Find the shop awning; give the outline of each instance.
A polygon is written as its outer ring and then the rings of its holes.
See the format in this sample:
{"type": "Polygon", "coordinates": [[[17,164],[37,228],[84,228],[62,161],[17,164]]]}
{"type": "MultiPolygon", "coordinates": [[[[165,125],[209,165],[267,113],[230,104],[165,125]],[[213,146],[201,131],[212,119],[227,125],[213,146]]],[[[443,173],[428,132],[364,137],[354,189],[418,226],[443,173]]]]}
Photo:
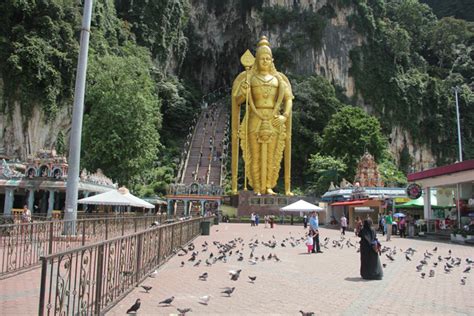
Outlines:
{"type": "Polygon", "coordinates": [[[369,200],[355,200],[357,201],[352,201],[336,202],[331,204],[331,206],[338,206],[355,205],[362,205],[369,200]]]}

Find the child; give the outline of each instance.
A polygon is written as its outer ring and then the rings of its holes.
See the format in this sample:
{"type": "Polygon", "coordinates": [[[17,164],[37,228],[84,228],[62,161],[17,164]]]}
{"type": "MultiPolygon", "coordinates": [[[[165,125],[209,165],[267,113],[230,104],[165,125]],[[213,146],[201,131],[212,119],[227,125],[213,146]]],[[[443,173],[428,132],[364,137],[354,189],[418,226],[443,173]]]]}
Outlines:
{"type": "Polygon", "coordinates": [[[310,230],[308,233],[306,242],[308,254],[310,254],[312,252],[313,248],[313,240],[314,234],[313,230],[310,230]]]}

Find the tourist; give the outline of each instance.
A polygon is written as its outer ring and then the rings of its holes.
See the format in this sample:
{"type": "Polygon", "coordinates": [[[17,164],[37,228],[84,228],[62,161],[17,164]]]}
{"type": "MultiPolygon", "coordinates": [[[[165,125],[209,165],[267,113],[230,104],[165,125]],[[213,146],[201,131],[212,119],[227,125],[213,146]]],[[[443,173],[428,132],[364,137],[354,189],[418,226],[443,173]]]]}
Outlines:
{"type": "Polygon", "coordinates": [[[362,228],[362,222],[359,216],[357,216],[355,220],[355,226],[354,231],[356,236],[359,236],[359,234],[362,228]]]}
{"type": "Polygon", "coordinates": [[[386,237],[386,241],[390,241],[391,236],[393,227],[392,229],[393,220],[392,213],[390,210],[386,217],[385,218],[386,231],[387,233],[386,237]]]}
{"type": "Polygon", "coordinates": [[[380,215],[379,225],[379,229],[384,237],[385,235],[385,218],[382,213],[381,217],[380,215]]]}
{"type": "Polygon", "coordinates": [[[274,227],[274,220],[273,216],[274,215],[270,216],[269,223],[270,221],[270,228],[273,229],[274,227]]]}
{"type": "Polygon", "coordinates": [[[341,218],[340,219],[341,227],[341,231],[342,235],[345,235],[345,232],[347,228],[347,219],[344,214],[343,214],[341,218]]]}
{"type": "Polygon", "coordinates": [[[257,213],[255,216],[255,225],[258,226],[259,222],[259,216],[257,213]]]}
{"type": "Polygon", "coordinates": [[[313,238],[313,246],[312,253],[322,253],[321,249],[320,251],[319,232],[319,224],[318,217],[316,212],[313,212],[310,218],[309,225],[310,223],[310,229],[312,229],[314,233],[313,238]]]}
{"type": "Polygon", "coordinates": [[[23,212],[21,216],[21,220],[23,223],[27,223],[31,222],[31,212],[27,205],[25,203],[23,210],[23,212]]]}
{"type": "Polygon", "coordinates": [[[313,250],[313,246],[314,242],[313,237],[314,237],[314,233],[312,229],[310,229],[307,235],[306,246],[307,244],[307,253],[310,254],[313,250]]]}
{"type": "Polygon", "coordinates": [[[255,226],[255,214],[253,211],[251,214],[251,219],[250,217],[251,221],[251,226],[255,226]]]}
{"type": "Polygon", "coordinates": [[[304,229],[308,228],[307,227],[308,221],[307,215],[305,213],[303,217],[303,221],[304,229]]]}
{"type": "Polygon", "coordinates": [[[269,217],[268,215],[265,215],[264,218],[265,225],[264,228],[267,228],[268,227],[269,217]]]}
{"type": "Polygon", "coordinates": [[[379,256],[379,244],[377,239],[375,230],[372,227],[372,222],[370,219],[366,219],[363,224],[363,227],[359,234],[360,239],[360,255],[361,261],[360,274],[363,279],[372,280],[381,280],[383,276],[382,268],[379,256]]]}
{"type": "Polygon", "coordinates": [[[400,237],[402,238],[406,238],[406,221],[404,217],[403,217],[399,220],[398,224],[398,228],[400,232],[400,237]]]}

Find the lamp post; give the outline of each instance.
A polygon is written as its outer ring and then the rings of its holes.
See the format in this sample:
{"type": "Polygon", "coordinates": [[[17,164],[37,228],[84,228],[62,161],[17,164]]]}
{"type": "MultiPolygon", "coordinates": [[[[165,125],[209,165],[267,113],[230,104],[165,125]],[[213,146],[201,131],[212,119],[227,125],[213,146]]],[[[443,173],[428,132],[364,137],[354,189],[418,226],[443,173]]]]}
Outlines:
{"type": "Polygon", "coordinates": [[[66,191],[66,198],[64,220],[69,221],[65,227],[65,234],[75,234],[75,221],[77,218],[77,206],[80,162],[81,136],[82,128],[84,102],[85,86],[88,52],[89,43],[92,8],[92,4],[93,0],[84,0],[84,6],[79,53],[75,87],[73,110],[68,162],[68,175],[66,191]]]}
{"type": "MultiPolygon", "coordinates": [[[[459,109],[458,94],[459,90],[460,92],[460,88],[461,87],[457,86],[453,88],[455,94],[456,110],[457,124],[458,142],[459,158],[459,162],[462,162],[462,142],[461,138],[460,117],[459,109]]],[[[459,183],[457,183],[456,186],[456,199],[456,205],[458,217],[458,222],[460,228],[461,223],[460,218],[460,206],[459,199],[460,201],[459,183]]]]}

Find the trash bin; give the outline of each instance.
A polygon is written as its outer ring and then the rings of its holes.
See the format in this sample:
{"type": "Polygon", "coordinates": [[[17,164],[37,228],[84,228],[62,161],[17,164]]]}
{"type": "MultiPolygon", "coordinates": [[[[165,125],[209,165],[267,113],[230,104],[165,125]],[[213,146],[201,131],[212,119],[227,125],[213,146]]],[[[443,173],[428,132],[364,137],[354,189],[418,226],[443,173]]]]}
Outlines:
{"type": "Polygon", "coordinates": [[[210,226],[211,222],[209,221],[202,221],[200,225],[201,230],[201,234],[206,236],[210,235],[210,226]]]}

